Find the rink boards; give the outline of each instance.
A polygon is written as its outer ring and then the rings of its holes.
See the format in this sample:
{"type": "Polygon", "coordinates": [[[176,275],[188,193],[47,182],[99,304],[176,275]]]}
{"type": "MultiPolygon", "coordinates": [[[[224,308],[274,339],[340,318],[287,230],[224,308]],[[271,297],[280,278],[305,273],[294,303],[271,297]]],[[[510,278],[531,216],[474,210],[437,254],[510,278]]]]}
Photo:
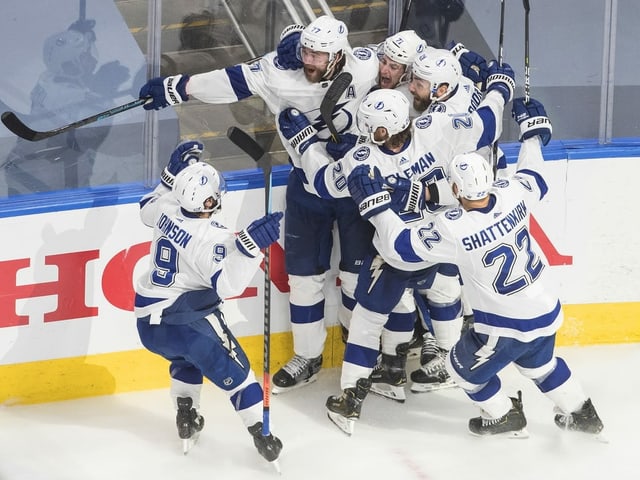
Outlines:
{"type": "MultiPolygon", "coordinates": [[[[45,196],[6,210],[0,220],[3,242],[0,261],[0,379],[0,399],[5,404],[32,403],[168,386],[168,363],[144,350],[139,342],[132,311],[133,283],[148,261],[150,230],[139,222],[137,201],[144,190],[137,186],[123,186],[102,192],[75,192],[73,206],[45,196]]],[[[530,232],[545,253],[560,286],[559,295],[564,305],[565,322],[557,337],[559,345],[583,345],[640,342],[640,305],[637,286],[640,282],[640,240],[632,204],[640,171],[635,149],[608,150],[606,157],[559,148],[545,152],[550,193],[534,214],[530,232]]],[[[263,345],[263,279],[261,270],[241,296],[225,301],[225,316],[247,351],[257,374],[262,371],[263,345]]],[[[272,372],[289,359],[292,351],[288,314],[288,289],[281,238],[271,253],[271,346],[272,372]]],[[[218,221],[237,231],[263,213],[264,198],[259,170],[228,174],[229,191],[218,221]]],[[[335,319],[339,296],[335,268],[330,274],[327,290],[327,319],[331,331],[325,347],[324,366],[339,366],[343,349],[335,319]]],[[[272,210],[283,210],[287,167],[275,167],[272,210]]]]}

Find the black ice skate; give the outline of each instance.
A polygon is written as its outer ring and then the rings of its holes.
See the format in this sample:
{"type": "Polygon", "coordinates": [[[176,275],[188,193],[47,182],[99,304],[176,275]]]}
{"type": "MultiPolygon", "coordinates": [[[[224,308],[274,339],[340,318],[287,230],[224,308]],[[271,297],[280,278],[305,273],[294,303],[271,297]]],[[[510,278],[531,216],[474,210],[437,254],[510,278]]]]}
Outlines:
{"type": "Polygon", "coordinates": [[[179,437],[183,440],[183,452],[186,456],[192,446],[196,444],[199,436],[199,432],[203,429],[204,423],[204,418],[198,414],[195,408],[193,408],[193,400],[189,397],[177,397],[177,406],[176,423],[179,437]]]}
{"type": "Polygon", "coordinates": [[[370,376],[372,383],[371,388],[371,392],[401,403],[405,403],[406,397],[404,386],[407,384],[406,366],[409,347],[409,343],[398,344],[396,348],[397,355],[393,355],[381,354],[379,362],[374,368],[370,376]]]}
{"type": "Polygon", "coordinates": [[[555,422],[557,426],[563,429],[597,435],[601,433],[604,427],[602,422],[597,413],[590,399],[587,399],[583,404],[580,409],[568,415],[561,413],[555,415],[555,422]]]}
{"type": "Polygon", "coordinates": [[[499,418],[493,419],[482,417],[470,418],[468,428],[473,435],[482,436],[500,435],[507,436],[511,438],[527,438],[529,434],[526,428],[527,422],[523,411],[522,396],[521,391],[518,391],[518,398],[511,397],[512,407],[506,414],[499,418]]]}
{"type": "Polygon", "coordinates": [[[322,364],[322,355],[312,359],[307,359],[299,355],[295,355],[292,359],[279,370],[274,375],[272,379],[272,393],[276,394],[303,386],[316,380],[322,364]]]}
{"type": "Polygon", "coordinates": [[[266,436],[263,435],[262,430],[263,425],[262,422],[258,422],[252,426],[248,427],[248,431],[252,436],[254,440],[254,444],[261,456],[271,463],[273,463],[275,468],[279,471],[279,465],[276,463],[283,446],[281,440],[270,433],[266,436]]]}
{"type": "Polygon", "coordinates": [[[360,378],[356,383],[356,387],[344,389],[343,393],[339,396],[330,396],[326,402],[327,413],[330,420],[344,432],[348,435],[352,435],[354,430],[355,420],[359,419],[363,401],[366,397],[371,387],[371,380],[368,378],[360,378]]]}
{"type": "Polygon", "coordinates": [[[445,361],[448,351],[437,346],[434,339],[432,345],[427,345],[426,338],[423,347],[423,352],[420,358],[428,361],[426,363],[422,363],[420,368],[411,373],[412,384],[410,388],[413,393],[418,393],[434,391],[439,389],[455,387],[456,385],[451,378],[445,367],[445,361]]]}

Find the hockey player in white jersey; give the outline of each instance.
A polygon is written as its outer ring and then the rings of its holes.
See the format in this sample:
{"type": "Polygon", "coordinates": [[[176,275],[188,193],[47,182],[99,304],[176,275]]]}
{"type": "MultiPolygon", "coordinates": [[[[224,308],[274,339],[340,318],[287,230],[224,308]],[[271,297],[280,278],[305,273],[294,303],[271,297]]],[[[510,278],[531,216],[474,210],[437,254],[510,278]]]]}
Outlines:
{"type": "MultiPolygon", "coordinates": [[[[302,68],[288,69],[280,64],[277,52],[272,52],[249,64],[241,64],[193,76],[183,75],[152,79],[141,88],[140,96],[153,98],[144,108],[155,109],[182,103],[192,97],[207,103],[230,103],[258,94],[276,116],[285,108],[294,107],[310,118],[317,138],[326,139],[330,135],[319,111],[321,101],[332,80],[342,71],[351,72],[353,80],[334,109],[334,123],[339,132],[355,130],[354,119],[358,104],[377,82],[378,60],[374,51],[364,48],[350,48],[348,41],[348,30],[343,22],[328,16],[320,16],[301,31],[284,31],[294,38],[292,49],[299,53],[302,68]]],[[[285,257],[290,289],[290,314],[295,356],[275,373],[273,379],[273,394],[314,381],[321,367],[326,331],[324,323],[325,307],[324,287],[330,265],[334,222],[338,225],[341,258],[340,273],[342,296],[341,317],[347,316],[354,303],[353,296],[356,277],[372,234],[372,228],[366,229],[366,238],[359,238],[360,232],[351,232],[349,227],[361,221],[352,200],[324,200],[309,194],[305,189],[306,179],[299,164],[292,158],[293,168],[289,176],[286,195],[285,239],[285,257]]],[[[287,138],[282,137],[283,144],[288,147],[287,138]]]]}
{"type": "Polygon", "coordinates": [[[161,183],[140,201],[142,223],[154,229],[148,269],[136,282],[135,312],[140,340],[148,350],[170,361],[170,393],[177,411],[176,422],[179,436],[183,441],[184,454],[193,445],[204,425],[204,418],[199,412],[203,376],[223,390],[251,435],[258,452],[269,462],[277,461],[283,443],[272,434],[263,435],[263,391],[256,379],[245,353],[225,321],[222,309],[223,299],[241,294],[260,267],[263,257],[260,251],[279,239],[282,212],[277,212],[256,220],[237,234],[216,222],[212,216],[221,209],[225,185],[224,179],[214,167],[200,160],[203,149],[201,142],[191,141],[178,145],[162,174],[161,183]]]}
{"type": "Polygon", "coordinates": [[[592,404],[564,360],[554,354],[556,333],[563,321],[562,309],[545,258],[531,237],[528,226],[531,211],[549,191],[542,174],[544,166],[541,145],[546,145],[551,136],[551,125],[542,104],[532,98],[527,104],[523,98],[514,99],[512,114],[520,127],[522,144],[514,176],[493,181],[493,174],[486,161],[476,153],[460,154],[453,159],[448,176],[453,192],[461,204],[437,216],[428,224],[409,226],[390,208],[393,194],[385,190],[383,177],[366,166],[359,167],[350,174],[348,186],[353,197],[360,205],[360,210],[376,227],[374,245],[385,260],[400,269],[415,270],[427,267],[433,262],[452,261],[459,266],[475,316],[474,327],[463,334],[447,357],[447,370],[468,396],[481,410],[481,416],[469,419],[469,431],[476,435],[506,435],[523,438],[528,435],[521,394],[511,398],[504,391],[498,373],[512,362],[524,376],[533,380],[537,386],[556,406],[555,423],[561,428],[599,435],[603,425],[592,404]]]}

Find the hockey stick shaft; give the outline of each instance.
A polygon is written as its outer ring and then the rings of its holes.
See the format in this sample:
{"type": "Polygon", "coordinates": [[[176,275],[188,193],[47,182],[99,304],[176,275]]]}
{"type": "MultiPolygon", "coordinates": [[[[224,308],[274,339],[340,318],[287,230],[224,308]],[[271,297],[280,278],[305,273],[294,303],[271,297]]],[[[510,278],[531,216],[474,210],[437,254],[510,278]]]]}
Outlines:
{"type": "Polygon", "coordinates": [[[2,113],[1,120],[4,125],[13,133],[19,137],[31,141],[37,141],[61,134],[88,124],[108,118],[123,112],[143,105],[151,99],[147,98],[141,98],[131,102],[121,105],[55,129],[47,131],[37,131],[33,130],[23,123],[14,112],[8,111],[2,113]]]}
{"type": "Polygon", "coordinates": [[[529,52],[529,22],[530,4],[529,0],[523,0],[523,4],[525,12],[525,17],[524,60],[524,91],[525,103],[528,103],[530,98],[530,75],[529,52]]]}
{"type": "MultiPolygon", "coordinates": [[[[264,254],[264,313],[263,318],[264,322],[263,361],[263,436],[270,435],[270,400],[271,386],[270,363],[271,282],[270,277],[270,247],[266,247],[264,254]]],[[[272,176],[272,164],[270,156],[255,140],[239,127],[230,127],[227,132],[227,137],[236,145],[254,160],[263,172],[265,187],[265,214],[271,214],[272,176]]]]}
{"type": "MultiPolygon", "coordinates": [[[[501,67],[503,63],[504,28],[505,10],[505,0],[500,0],[500,20],[499,33],[498,56],[498,62],[501,67]]],[[[498,142],[497,140],[493,143],[492,150],[492,161],[493,165],[494,177],[495,177],[497,171],[498,157],[498,142]]]]}
{"type": "Polygon", "coordinates": [[[332,139],[335,143],[339,143],[339,134],[333,121],[334,109],[343,94],[352,82],[352,75],[348,72],[341,72],[332,82],[324,96],[321,102],[320,109],[321,116],[330,131],[332,139]]]}

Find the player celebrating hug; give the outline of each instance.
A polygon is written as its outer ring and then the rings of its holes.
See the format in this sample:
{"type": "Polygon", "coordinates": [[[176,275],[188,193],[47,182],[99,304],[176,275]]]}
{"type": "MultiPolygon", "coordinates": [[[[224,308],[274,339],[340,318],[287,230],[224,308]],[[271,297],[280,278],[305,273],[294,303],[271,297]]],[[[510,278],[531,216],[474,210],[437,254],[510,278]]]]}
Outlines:
{"type": "Polygon", "coordinates": [[[262,435],[263,392],[250,366],[248,358],[226,323],[221,308],[224,299],[241,294],[259,269],[263,256],[260,251],[279,239],[282,212],[273,213],[255,221],[237,235],[212,219],[212,215],[220,210],[225,187],[224,179],[216,169],[200,160],[203,149],[201,142],[191,141],[178,145],[155,190],[140,200],[142,223],[154,229],[148,270],[136,283],[135,311],[140,339],[146,348],[170,361],[170,393],[177,411],[176,420],[179,435],[186,453],[204,426],[204,419],[199,413],[201,388],[204,376],[225,392],[254,440],[258,452],[269,462],[276,461],[282,448],[282,442],[270,433],[262,435]]]}
{"type": "Polygon", "coordinates": [[[498,373],[512,362],[525,377],[533,380],[541,392],[553,401],[557,409],[554,420],[559,427],[598,435],[603,427],[590,399],[586,396],[564,360],[554,355],[555,335],[563,320],[562,308],[544,258],[531,238],[528,227],[531,211],[547,193],[548,188],[541,173],[544,164],[540,144],[546,145],[551,136],[551,125],[541,104],[532,98],[527,104],[522,97],[513,101],[512,115],[520,126],[522,144],[514,176],[493,181],[493,175],[485,160],[476,153],[458,155],[452,161],[448,180],[461,205],[436,216],[431,223],[409,228],[390,208],[392,195],[383,189],[383,179],[365,167],[358,167],[349,178],[349,190],[363,212],[377,228],[374,243],[379,252],[388,262],[408,270],[423,268],[434,262],[454,262],[459,266],[475,317],[474,328],[466,331],[447,356],[447,369],[454,379],[481,410],[481,416],[470,419],[469,430],[476,435],[507,435],[524,437],[528,435],[521,394],[512,399],[504,392],[498,373]]]}
{"type": "MultiPolygon", "coordinates": [[[[312,138],[328,139],[329,132],[319,113],[320,104],[333,79],[342,71],[351,72],[353,80],[334,109],[334,123],[339,132],[355,129],[354,120],[357,106],[377,80],[379,62],[374,51],[364,48],[351,49],[348,42],[348,30],[343,22],[328,16],[320,16],[305,28],[300,26],[286,29],[276,52],[272,52],[249,64],[242,64],[193,76],[181,75],[150,80],[140,91],[140,97],[151,96],[153,100],[145,108],[160,108],[181,103],[192,97],[207,103],[230,103],[258,94],[275,115],[290,106],[310,117],[312,138]]],[[[350,234],[350,226],[360,221],[356,208],[350,200],[329,201],[315,197],[305,190],[306,178],[292,156],[293,166],[286,190],[285,258],[290,290],[290,313],[295,356],[273,376],[273,394],[312,382],[321,368],[326,329],[324,323],[326,273],[330,267],[334,222],[338,224],[341,256],[340,271],[343,305],[345,311],[352,308],[355,280],[373,230],[367,230],[365,239],[350,234]]],[[[300,137],[296,148],[303,148],[309,143],[307,139],[300,137]]],[[[282,142],[292,155],[296,153],[284,136],[282,142]]]]}

